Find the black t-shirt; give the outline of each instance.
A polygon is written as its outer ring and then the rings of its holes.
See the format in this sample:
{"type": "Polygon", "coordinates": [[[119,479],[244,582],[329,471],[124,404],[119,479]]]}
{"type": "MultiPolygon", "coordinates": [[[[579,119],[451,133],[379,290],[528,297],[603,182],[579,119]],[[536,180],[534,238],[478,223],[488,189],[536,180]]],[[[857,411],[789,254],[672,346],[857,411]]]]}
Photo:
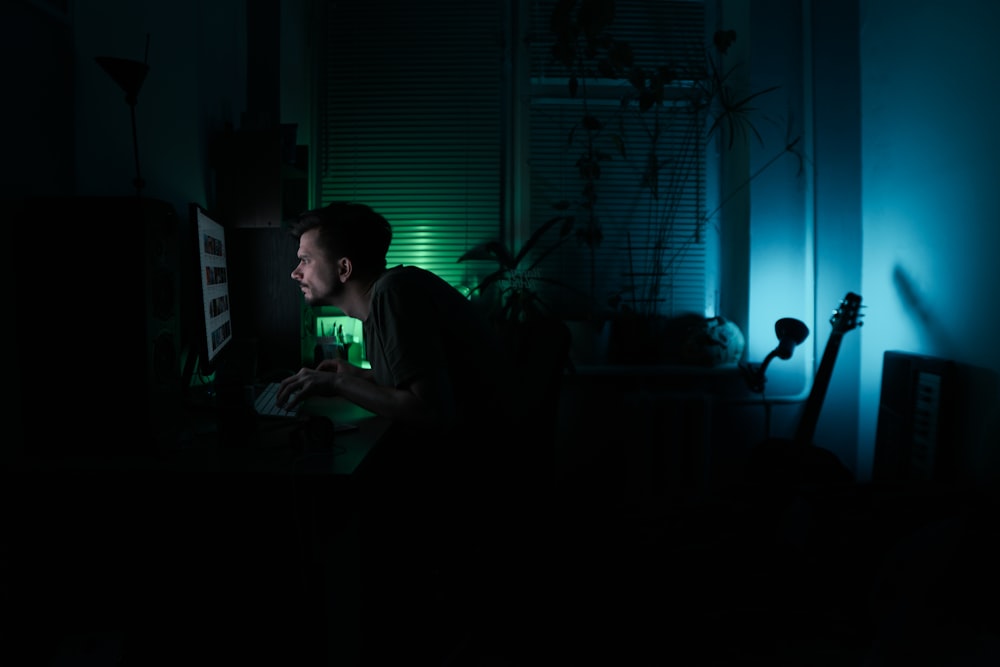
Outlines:
{"type": "Polygon", "coordinates": [[[495,390],[497,375],[502,369],[500,341],[478,308],[457,290],[432,272],[413,266],[397,266],[385,272],[371,287],[371,314],[363,325],[367,356],[379,384],[401,387],[419,377],[433,377],[443,370],[452,388],[457,422],[464,422],[477,416],[485,398],[495,390]]]}
{"type": "Polygon", "coordinates": [[[395,438],[404,438],[404,434],[425,438],[442,447],[441,455],[452,456],[453,452],[444,452],[445,440],[464,446],[487,438],[503,415],[496,412],[497,392],[505,366],[501,342],[479,308],[448,283],[430,271],[415,266],[397,266],[386,271],[371,287],[371,312],[363,325],[366,354],[378,383],[386,386],[403,387],[418,378],[431,380],[438,401],[449,418],[437,429],[414,429],[405,424],[395,424],[389,433],[395,438]]]}

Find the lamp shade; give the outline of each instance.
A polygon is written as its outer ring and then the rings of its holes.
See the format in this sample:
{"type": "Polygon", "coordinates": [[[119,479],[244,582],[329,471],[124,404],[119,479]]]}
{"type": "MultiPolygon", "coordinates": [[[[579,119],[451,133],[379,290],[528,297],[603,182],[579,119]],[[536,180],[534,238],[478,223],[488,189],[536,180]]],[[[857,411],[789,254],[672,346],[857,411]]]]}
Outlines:
{"type": "Polygon", "coordinates": [[[787,360],[791,358],[795,347],[802,343],[807,337],[809,333],[808,327],[802,321],[792,318],[780,318],[775,325],[775,331],[780,343],[774,353],[783,360],[787,360]]]}
{"type": "Polygon", "coordinates": [[[107,72],[126,94],[126,100],[131,106],[136,103],[138,94],[143,84],[150,67],[144,63],[132,60],[113,57],[95,57],[96,62],[107,72]]]}

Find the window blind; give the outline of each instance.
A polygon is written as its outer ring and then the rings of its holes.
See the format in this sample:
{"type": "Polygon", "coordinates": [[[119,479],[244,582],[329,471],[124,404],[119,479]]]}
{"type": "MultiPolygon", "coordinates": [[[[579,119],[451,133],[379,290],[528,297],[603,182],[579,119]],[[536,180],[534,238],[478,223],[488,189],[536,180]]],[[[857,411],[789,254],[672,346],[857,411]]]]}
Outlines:
{"type": "Polygon", "coordinates": [[[389,264],[411,264],[425,267],[456,286],[473,286],[487,267],[456,261],[472,245],[500,237],[503,216],[506,26],[503,0],[338,0],[325,3],[323,61],[321,66],[319,144],[317,193],[321,204],[342,198],[367,203],[385,216],[395,228],[388,259],[389,264]]]}
{"type": "MultiPolygon", "coordinates": [[[[531,221],[533,230],[556,214],[574,214],[578,230],[592,213],[601,231],[601,240],[592,247],[582,241],[569,241],[537,267],[538,274],[573,286],[574,292],[548,287],[547,297],[561,309],[608,307],[612,302],[642,312],[672,315],[684,312],[705,312],[707,239],[703,226],[706,207],[706,115],[682,100],[640,113],[634,103],[626,108],[619,102],[633,87],[626,81],[589,76],[586,80],[586,101],[580,91],[575,98],[569,94],[567,70],[551,56],[550,16],[556,0],[536,0],[532,7],[530,134],[531,221]],[[584,185],[576,161],[584,154],[586,134],[580,123],[585,113],[599,119],[603,128],[593,135],[595,149],[602,157],[593,208],[553,210],[555,202],[581,202],[584,185]],[[658,137],[652,154],[650,135],[658,137]]],[[[637,63],[649,71],[660,65],[678,66],[678,93],[703,75],[691,64],[704,64],[706,28],[703,2],[687,1],[617,0],[615,19],[606,32],[630,44],[637,63]]]]}

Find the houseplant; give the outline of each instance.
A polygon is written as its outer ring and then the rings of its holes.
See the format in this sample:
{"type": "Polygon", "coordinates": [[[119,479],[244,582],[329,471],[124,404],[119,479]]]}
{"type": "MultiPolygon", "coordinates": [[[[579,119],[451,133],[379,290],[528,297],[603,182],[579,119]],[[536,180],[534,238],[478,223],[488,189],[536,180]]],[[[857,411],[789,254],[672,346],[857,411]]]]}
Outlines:
{"type": "Polygon", "coordinates": [[[516,252],[500,241],[489,241],[472,247],[459,257],[458,262],[485,261],[497,264],[496,268],[479,281],[470,291],[470,295],[482,302],[491,318],[502,330],[510,322],[521,322],[543,316],[551,316],[555,314],[542,294],[544,284],[570,290],[574,288],[558,280],[540,275],[536,270],[539,264],[569,240],[573,225],[573,218],[556,214],[535,230],[516,252]],[[554,227],[557,235],[553,240],[549,238],[554,227]]]}

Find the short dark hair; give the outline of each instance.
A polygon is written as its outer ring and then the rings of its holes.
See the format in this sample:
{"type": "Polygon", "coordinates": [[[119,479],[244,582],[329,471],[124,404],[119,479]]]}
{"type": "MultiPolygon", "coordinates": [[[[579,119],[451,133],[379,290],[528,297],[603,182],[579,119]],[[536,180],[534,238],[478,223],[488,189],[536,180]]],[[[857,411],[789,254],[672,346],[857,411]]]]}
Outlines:
{"type": "Polygon", "coordinates": [[[392,238],[391,224],[381,215],[365,204],[346,201],[334,201],[320,208],[312,209],[301,214],[291,227],[292,236],[299,238],[306,230],[319,229],[317,244],[329,260],[334,261],[340,257],[348,257],[359,272],[367,274],[382,271],[386,266],[386,257],[392,238]]]}

